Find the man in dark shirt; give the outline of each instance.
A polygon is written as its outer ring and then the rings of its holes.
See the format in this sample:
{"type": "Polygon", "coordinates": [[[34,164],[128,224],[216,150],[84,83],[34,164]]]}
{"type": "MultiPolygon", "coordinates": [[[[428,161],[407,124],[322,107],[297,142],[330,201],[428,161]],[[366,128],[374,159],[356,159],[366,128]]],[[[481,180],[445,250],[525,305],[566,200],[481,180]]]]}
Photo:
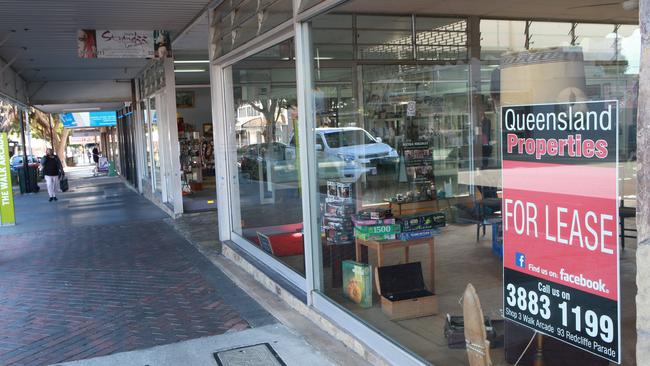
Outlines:
{"type": "Polygon", "coordinates": [[[481,136],[482,156],[481,169],[486,169],[489,164],[489,160],[492,154],[492,146],[490,145],[490,141],[492,124],[490,119],[486,116],[485,112],[481,112],[481,136]]]}
{"type": "Polygon", "coordinates": [[[49,201],[57,201],[56,192],[59,188],[59,180],[63,177],[64,173],[61,161],[55,154],[54,156],[52,149],[48,148],[46,151],[46,155],[42,158],[43,173],[46,181],[49,198],[49,201]]]}
{"type": "Polygon", "coordinates": [[[96,146],[92,150],[92,154],[93,160],[95,164],[96,165],[97,165],[99,161],[99,151],[96,146]]]}

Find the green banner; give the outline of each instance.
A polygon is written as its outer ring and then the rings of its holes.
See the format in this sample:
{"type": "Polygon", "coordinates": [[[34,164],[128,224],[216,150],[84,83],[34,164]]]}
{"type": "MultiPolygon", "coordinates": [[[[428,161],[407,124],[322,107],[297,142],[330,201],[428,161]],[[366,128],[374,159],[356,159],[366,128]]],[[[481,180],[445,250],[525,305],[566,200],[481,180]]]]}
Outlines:
{"type": "Polygon", "coordinates": [[[11,179],[10,164],[8,140],[7,133],[0,133],[0,223],[3,225],[11,225],[15,224],[15,218],[13,196],[11,179]]]}

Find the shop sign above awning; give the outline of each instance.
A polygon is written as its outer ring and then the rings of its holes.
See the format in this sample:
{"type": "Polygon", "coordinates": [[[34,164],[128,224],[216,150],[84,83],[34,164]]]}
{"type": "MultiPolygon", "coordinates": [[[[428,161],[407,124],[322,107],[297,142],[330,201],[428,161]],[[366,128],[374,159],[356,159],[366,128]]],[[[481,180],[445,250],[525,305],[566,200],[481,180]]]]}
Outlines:
{"type": "Polygon", "coordinates": [[[112,126],[116,125],[116,111],[97,111],[95,112],[63,113],[60,116],[65,128],[78,128],[89,127],[112,126]]]}
{"type": "Polygon", "coordinates": [[[77,31],[78,56],[81,58],[160,58],[171,57],[171,45],[169,32],[162,30],[147,31],[145,30],[86,30],[77,31]]]}

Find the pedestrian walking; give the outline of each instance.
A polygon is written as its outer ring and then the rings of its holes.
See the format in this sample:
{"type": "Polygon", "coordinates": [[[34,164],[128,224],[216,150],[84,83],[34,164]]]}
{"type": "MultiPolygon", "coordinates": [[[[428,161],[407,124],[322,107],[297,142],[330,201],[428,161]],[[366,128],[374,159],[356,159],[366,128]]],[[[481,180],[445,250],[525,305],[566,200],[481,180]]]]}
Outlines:
{"type": "Polygon", "coordinates": [[[59,188],[59,182],[65,175],[62,164],[58,156],[54,155],[52,149],[48,148],[46,151],[46,155],[42,158],[43,173],[46,181],[49,198],[49,201],[57,201],[56,193],[59,188]]]}
{"type": "Polygon", "coordinates": [[[93,160],[96,166],[98,165],[99,159],[99,150],[95,146],[92,150],[92,154],[93,160]]]}

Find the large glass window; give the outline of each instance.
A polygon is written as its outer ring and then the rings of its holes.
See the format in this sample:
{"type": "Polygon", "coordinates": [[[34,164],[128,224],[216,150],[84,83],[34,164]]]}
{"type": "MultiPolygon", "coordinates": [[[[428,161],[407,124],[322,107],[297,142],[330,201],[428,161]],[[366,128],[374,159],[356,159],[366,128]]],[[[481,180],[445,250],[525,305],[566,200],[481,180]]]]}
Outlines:
{"type": "Polygon", "coordinates": [[[498,62],[504,52],[511,52],[522,51],[526,49],[526,21],[501,20],[483,19],[480,21],[481,43],[481,60],[493,60],[498,62]]]}
{"type": "Polygon", "coordinates": [[[223,2],[213,10],[213,16],[215,23],[213,41],[214,52],[217,57],[221,56],[244,44],[257,36],[270,30],[291,18],[292,14],[292,1],[288,0],[262,1],[248,0],[239,0],[233,1],[223,2]]]}
{"type": "MultiPolygon", "coordinates": [[[[489,319],[488,335],[493,347],[489,352],[495,365],[514,364],[523,353],[521,365],[531,365],[540,343],[547,364],[603,364],[596,356],[547,337],[525,349],[535,334],[505,320],[503,296],[503,263],[514,259],[503,257],[501,106],[615,100],[619,109],[619,179],[621,212],[631,215],[636,198],[635,142],[639,52],[638,26],[627,25],[492,19],[480,21],[480,33],[470,37],[466,19],[458,18],[334,13],[311,19],[315,120],[315,151],[318,161],[318,180],[311,185],[319,194],[319,213],[322,285],[321,292],[379,332],[435,365],[467,365],[464,331],[451,329],[463,320],[462,295],[471,282],[480,298],[483,315],[489,319]],[[435,300],[417,309],[400,313],[387,304],[387,296],[416,291],[423,297],[435,294],[435,300]],[[480,60],[469,60],[468,50],[480,47],[480,60]],[[480,39],[481,45],[469,44],[469,39],[480,39]]],[[[621,251],[623,363],[634,365],[635,328],[634,287],[634,239],[625,238],[625,251],[621,251]]],[[[633,229],[633,216],[620,216],[617,223],[633,229]]],[[[544,171],[530,169],[530,177],[544,178],[544,171]]]]}
{"type": "Polygon", "coordinates": [[[161,176],[160,147],[159,138],[158,115],[156,108],[156,98],[152,96],[149,100],[149,105],[151,136],[151,157],[153,165],[154,189],[155,191],[160,193],[162,191],[161,182],[161,176]]]}
{"type": "Polygon", "coordinates": [[[294,48],[291,39],[234,64],[225,71],[232,76],[232,92],[234,104],[233,122],[237,157],[231,169],[237,172],[233,210],[232,224],[237,234],[277,258],[299,274],[304,275],[304,250],[302,228],[302,212],[299,177],[299,140],[297,136],[299,125],[297,109],[294,48]]]}
{"type": "Polygon", "coordinates": [[[152,152],[151,139],[151,116],[149,110],[148,101],[141,101],[141,109],[143,114],[144,128],[144,134],[146,150],[145,152],[146,166],[146,178],[151,180],[152,168],[152,157],[151,150],[152,152]]]}
{"type": "Polygon", "coordinates": [[[567,46],[572,45],[572,23],[562,22],[542,22],[534,21],[530,23],[529,32],[529,49],[542,49],[550,47],[567,46]]]}

